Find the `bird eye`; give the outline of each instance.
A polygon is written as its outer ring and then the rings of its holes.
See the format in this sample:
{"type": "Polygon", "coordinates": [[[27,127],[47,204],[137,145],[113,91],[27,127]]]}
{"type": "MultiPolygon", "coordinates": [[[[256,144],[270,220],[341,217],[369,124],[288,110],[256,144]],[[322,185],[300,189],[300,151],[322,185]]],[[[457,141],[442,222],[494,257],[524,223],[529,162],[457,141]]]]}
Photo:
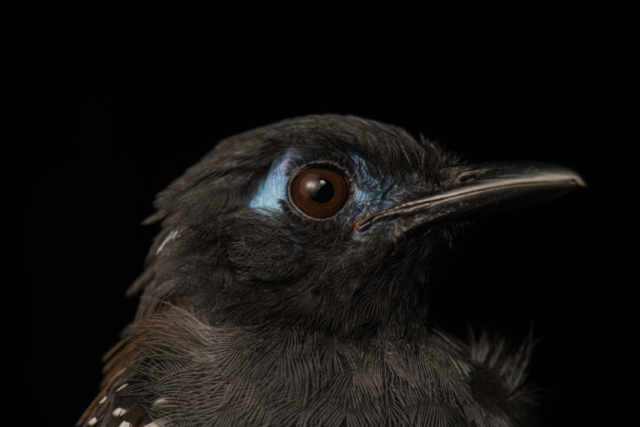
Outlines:
{"type": "Polygon", "coordinates": [[[325,219],[334,215],[343,207],[347,200],[349,195],[349,189],[344,172],[330,165],[313,165],[300,170],[290,181],[289,193],[290,199],[295,207],[299,209],[302,213],[313,218],[321,219],[325,219]]]}

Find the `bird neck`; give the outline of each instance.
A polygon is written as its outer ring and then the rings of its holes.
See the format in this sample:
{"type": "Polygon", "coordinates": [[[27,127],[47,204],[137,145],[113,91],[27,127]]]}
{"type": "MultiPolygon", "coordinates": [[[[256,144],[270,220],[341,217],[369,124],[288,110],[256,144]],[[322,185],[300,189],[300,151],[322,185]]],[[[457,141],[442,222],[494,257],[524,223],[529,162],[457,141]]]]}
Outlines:
{"type": "MultiPolygon", "coordinates": [[[[423,334],[427,327],[427,310],[418,297],[411,292],[402,298],[391,298],[387,295],[377,295],[371,292],[364,292],[362,296],[355,295],[352,299],[340,301],[333,300],[326,294],[303,296],[297,293],[283,301],[262,289],[254,289],[253,292],[242,293],[243,297],[221,297],[213,310],[209,307],[198,310],[200,317],[205,318],[210,325],[216,327],[250,327],[256,325],[269,329],[298,328],[305,330],[321,331],[332,336],[360,339],[381,336],[389,338],[409,338],[423,334]]],[[[201,298],[196,296],[194,300],[201,298]]]]}

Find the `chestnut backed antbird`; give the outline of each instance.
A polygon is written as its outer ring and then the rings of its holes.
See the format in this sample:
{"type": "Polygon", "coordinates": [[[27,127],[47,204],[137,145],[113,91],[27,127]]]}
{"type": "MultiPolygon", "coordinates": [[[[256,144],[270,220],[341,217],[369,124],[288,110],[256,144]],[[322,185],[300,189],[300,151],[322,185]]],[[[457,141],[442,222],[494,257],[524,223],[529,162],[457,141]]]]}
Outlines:
{"type": "Polygon", "coordinates": [[[447,245],[457,226],[480,213],[550,200],[585,184],[575,172],[562,167],[538,163],[498,163],[470,164],[425,138],[415,139],[401,128],[351,116],[317,115],[287,120],[222,140],[212,151],[159,194],[155,202],[156,212],[145,222],[162,224],[148,256],[145,270],[128,293],[142,295],[135,321],[123,332],[123,340],[107,355],[102,390],[78,423],[82,426],[141,426],[531,426],[533,401],[525,380],[530,351],[527,344],[507,352],[503,341],[477,337],[468,343],[433,326],[427,314],[431,284],[428,273],[435,249],[447,245]]]}

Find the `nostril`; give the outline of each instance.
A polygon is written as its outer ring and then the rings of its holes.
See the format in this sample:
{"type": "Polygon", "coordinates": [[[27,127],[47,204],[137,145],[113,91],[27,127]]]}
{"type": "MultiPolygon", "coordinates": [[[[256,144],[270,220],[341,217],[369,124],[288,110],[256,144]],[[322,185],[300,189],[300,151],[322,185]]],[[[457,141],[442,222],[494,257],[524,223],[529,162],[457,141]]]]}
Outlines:
{"type": "Polygon", "coordinates": [[[469,181],[473,181],[473,180],[477,179],[478,175],[476,172],[467,172],[469,173],[465,173],[461,174],[458,178],[458,181],[461,183],[465,183],[469,181]]]}

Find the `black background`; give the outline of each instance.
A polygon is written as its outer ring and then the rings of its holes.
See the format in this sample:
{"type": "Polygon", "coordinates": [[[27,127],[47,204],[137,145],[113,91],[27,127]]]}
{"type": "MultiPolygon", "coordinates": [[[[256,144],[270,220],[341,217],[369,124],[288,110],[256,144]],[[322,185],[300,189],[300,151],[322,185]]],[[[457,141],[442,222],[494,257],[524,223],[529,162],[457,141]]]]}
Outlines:
{"type": "Polygon", "coordinates": [[[156,229],[139,225],[152,211],[152,197],[226,136],[293,116],[325,112],[357,115],[399,125],[442,143],[472,160],[538,160],[571,166],[582,174],[590,187],[542,206],[482,219],[467,231],[435,273],[439,286],[432,302],[433,320],[463,337],[468,323],[522,340],[532,322],[539,341],[531,369],[531,381],[541,387],[542,425],[616,425],[624,421],[638,394],[629,389],[635,378],[635,301],[636,222],[638,111],[637,9],[630,7],[543,9],[462,9],[446,13],[362,11],[352,18],[329,8],[285,15],[285,24],[251,8],[237,16],[225,11],[155,3],[118,7],[95,2],[54,4],[22,12],[10,45],[19,56],[9,63],[11,89],[17,89],[2,160],[8,204],[3,213],[6,234],[20,237],[6,241],[3,301],[5,370],[18,378],[10,382],[16,400],[34,403],[26,418],[52,425],[72,425],[99,389],[101,357],[117,340],[119,332],[134,316],[136,300],[124,298],[124,291],[142,270],[142,262],[156,229]]]}

